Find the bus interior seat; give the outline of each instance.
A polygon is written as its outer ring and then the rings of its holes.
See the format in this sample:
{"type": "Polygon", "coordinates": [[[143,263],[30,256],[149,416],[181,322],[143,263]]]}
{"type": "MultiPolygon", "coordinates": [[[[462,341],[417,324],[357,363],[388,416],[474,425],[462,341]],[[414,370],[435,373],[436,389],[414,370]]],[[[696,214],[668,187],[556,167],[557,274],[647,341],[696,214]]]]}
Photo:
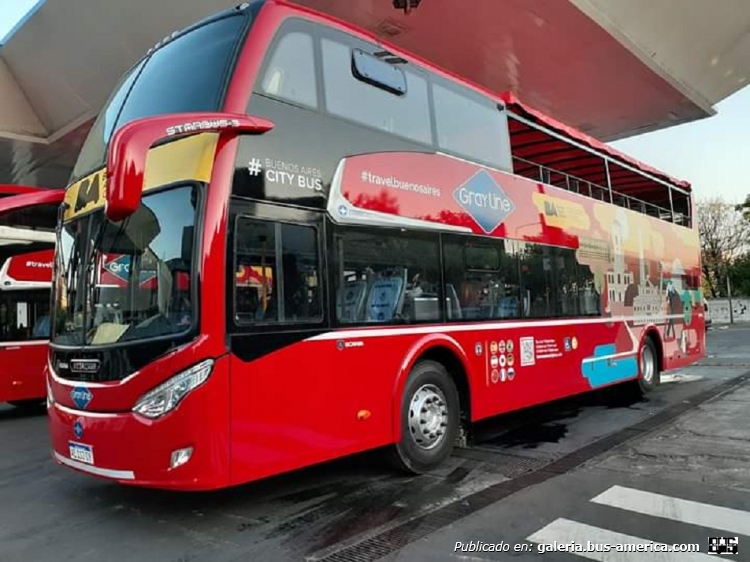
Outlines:
{"type": "Polygon", "coordinates": [[[267,94],[306,105],[315,104],[314,94],[311,94],[304,74],[298,75],[291,73],[287,76],[287,70],[282,66],[275,66],[267,71],[263,89],[267,94]]]}
{"type": "Polygon", "coordinates": [[[398,267],[398,269],[386,272],[379,272],[371,285],[367,298],[366,321],[375,323],[392,321],[396,315],[402,313],[407,274],[406,269],[398,267]]]}
{"type": "Polygon", "coordinates": [[[33,328],[32,333],[32,338],[50,338],[50,315],[46,315],[38,318],[33,328]]]}
{"type": "Polygon", "coordinates": [[[284,78],[284,71],[281,67],[276,67],[267,71],[265,82],[263,86],[265,92],[271,95],[280,96],[282,93],[284,78]]]}
{"type": "Polygon", "coordinates": [[[431,322],[440,322],[439,298],[437,294],[433,293],[423,293],[418,295],[412,294],[406,294],[402,314],[408,323],[431,322]]]}
{"type": "Polygon", "coordinates": [[[597,315],[601,313],[600,307],[601,299],[597,293],[589,288],[583,290],[582,306],[584,315],[597,315]]]}
{"type": "Polygon", "coordinates": [[[526,294],[524,295],[523,302],[523,316],[528,317],[530,316],[531,304],[531,291],[526,289],[526,294]]]}
{"type": "Polygon", "coordinates": [[[458,320],[463,318],[461,305],[454,284],[446,284],[446,298],[447,318],[451,320],[458,320]]]}
{"type": "Polygon", "coordinates": [[[404,301],[401,315],[407,323],[438,321],[440,320],[439,298],[437,293],[433,290],[427,290],[422,286],[418,274],[407,287],[404,296],[404,301]]]}
{"type": "Polygon", "coordinates": [[[494,304],[483,295],[484,283],[480,281],[471,280],[465,281],[460,285],[460,292],[463,297],[463,317],[466,319],[482,319],[491,318],[496,307],[494,304]]]}
{"type": "Polygon", "coordinates": [[[518,298],[515,296],[510,296],[508,297],[501,297],[498,304],[496,317],[503,318],[514,318],[518,317],[518,298]]]}
{"type": "MultiPolygon", "coordinates": [[[[402,315],[408,323],[431,322],[439,322],[441,318],[441,312],[439,308],[439,295],[435,292],[419,292],[408,289],[405,293],[402,315]]],[[[454,286],[448,283],[445,288],[446,313],[448,320],[456,320],[462,318],[461,307],[454,286]]]]}
{"type": "Polygon", "coordinates": [[[368,290],[368,283],[364,280],[351,280],[344,283],[343,291],[338,291],[337,299],[337,314],[339,321],[347,323],[353,323],[361,321],[363,314],[363,308],[368,290]],[[342,301],[342,292],[344,296],[342,301]]]}

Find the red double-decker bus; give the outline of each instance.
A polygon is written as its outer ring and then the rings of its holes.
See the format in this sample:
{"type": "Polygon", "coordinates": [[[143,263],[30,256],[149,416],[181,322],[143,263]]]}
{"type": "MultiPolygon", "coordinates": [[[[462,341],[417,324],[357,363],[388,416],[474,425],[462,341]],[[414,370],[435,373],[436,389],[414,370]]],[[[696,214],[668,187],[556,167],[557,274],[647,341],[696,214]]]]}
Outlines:
{"type": "Polygon", "coordinates": [[[49,366],[49,413],[54,459],[78,471],[132,485],[189,490],[222,488],[373,448],[386,447],[398,467],[417,474],[436,467],[456,446],[470,442],[473,421],[622,382],[649,392],[663,370],[688,364],[704,354],[698,235],[693,223],[690,186],[622,154],[529,108],[510,94],[494,95],[346,24],[289,3],[271,0],[244,4],[172,35],[147,53],[120,81],[85,142],[74,170],[62,213],[49,366]],[[119,276],[117,283],[101,283],[106,270],[119,276]]]}
{"type": "Polygon", "coordinates": [[[50,320],[50,294],[58,207],[63,199],[65,191],[3,184],[0,188],[0,400],[21,408],[43,405],[46,396],[45,367],[47,363],[50,320]]]}

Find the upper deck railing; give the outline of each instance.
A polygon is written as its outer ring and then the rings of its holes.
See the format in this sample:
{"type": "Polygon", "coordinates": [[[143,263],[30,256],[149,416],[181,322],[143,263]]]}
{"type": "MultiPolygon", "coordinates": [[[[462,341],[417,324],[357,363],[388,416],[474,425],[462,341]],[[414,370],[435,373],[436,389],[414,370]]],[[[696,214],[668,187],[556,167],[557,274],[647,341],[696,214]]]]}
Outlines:
{"type": "Polygon", "coordinates": [[[517,156],[512,156],[514,163],[518,162],[525,165],[524,169],[516,172],[520,175],[575,193],[606,202],[666,221],[685,226],[689,226],[689,218],[684,213],[673,211],[667,208],[635,198],[635,197],[620,193],[612,189],[578,177],[534,162],[517,156]],[[528,173],[533,169],[534,173],[528,173]]]}
{"type": "Polygon", "coordinates": [[[521,103],[514,96],[507,94],[508,125],[513,172],[521,176],[615,205],[665,221],[687,227],[692,227],[692,203],[689,183],[674,178],[628,156],[521,103]]]}

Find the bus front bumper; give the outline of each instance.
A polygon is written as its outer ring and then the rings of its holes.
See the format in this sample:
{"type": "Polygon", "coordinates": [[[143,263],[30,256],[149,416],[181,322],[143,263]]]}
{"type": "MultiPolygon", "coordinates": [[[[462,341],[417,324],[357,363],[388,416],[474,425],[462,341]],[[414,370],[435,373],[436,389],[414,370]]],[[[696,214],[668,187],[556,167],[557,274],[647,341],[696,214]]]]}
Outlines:
{"type": "Polygon", "coordinates": [[[230,481],[229,458],[229,423],[228,408],[219,408],[210,384],[200,392],[188,397],[174,412],[156,420],[144,418],[131,412],[111,413],[95,413],[76,410],[56,403],[49,405],[48,412],[53,451],[52,456],[56,462],[79,472],[133,486],[190,491],[212,490],[228,486],[230,481]]]}

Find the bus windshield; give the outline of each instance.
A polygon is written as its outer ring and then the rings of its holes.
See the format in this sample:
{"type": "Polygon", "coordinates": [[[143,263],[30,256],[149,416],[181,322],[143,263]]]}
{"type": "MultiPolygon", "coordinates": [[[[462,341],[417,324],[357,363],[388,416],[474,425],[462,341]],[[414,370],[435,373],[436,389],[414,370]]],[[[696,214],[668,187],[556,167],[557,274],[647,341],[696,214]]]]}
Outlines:
{"type": "Polygon", "coordinates": [[[215,111],[221,108],[227,83],[232,71],[241,40],[245,35],[246,19],[241,13],[237,12],[232,15],[213,20],[189,30],[155,49],[138,63],[123,77],[97,118],[80,152],[78,160],[72,172],[71,182],[105,165],[107,147],[115,130],[133,120],[169,113],[208,111],[215,111]]]}
{"type": "Polygon", "coordinates": [[[194,307],[191,302],[192,256],[198,194],[195,186],[179,186],[144,195],[139,210],[121,222],[111,222],[101,210],[66,223],[61,230],[53,290],[55,301],[51,342],[63,345],[104,345],[187,332],[192,325],[194,307]]]}

